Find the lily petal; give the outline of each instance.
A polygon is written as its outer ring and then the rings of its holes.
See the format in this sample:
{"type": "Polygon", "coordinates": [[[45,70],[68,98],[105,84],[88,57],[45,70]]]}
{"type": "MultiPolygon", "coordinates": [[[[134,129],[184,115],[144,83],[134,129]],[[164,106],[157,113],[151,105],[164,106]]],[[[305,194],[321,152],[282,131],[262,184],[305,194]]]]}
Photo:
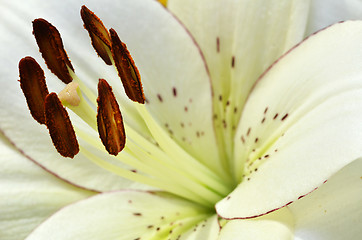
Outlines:
{"type": "Polygon", "coordinates": [[[218,239],[220,228],[217,215],[213,215],[213,216],[197,224],[180,238],[180,240],[197,240],[201,239],[214,240],[218,239]]]}
{"type": "Polygon", "coordinates": [[[214,97],[214,114],[215,125],[221,130],[217,133],[220,141],[220,148],[224,149],[226,156],[231,159],[233,146],[232,140],[234,135],[236,125],[240,117],[244,104],[252,86],[262,72],[275,60],[287,50],[302,39],[308,15],[309,1],[274,1],[252,0],[223,1],[209,0],[198,1],[188,0],[169,0],[168,7],[188,28],[203,52],[211,75],[214,97]]]}
{"type": "Polygon", "coordinates": [[[175,239],[181,235],[197,223],[207,218],[210,214],[204,209],[193,203],[171,196],[160,193],[156,194],[143,192],[131,191],[120,191],[100,194],[96,196],[65,207],[47,220],[36,229],[33,233],[28,236],[27,240],[38,239],[47,239],[51,236],[52,239],[115,239],[162,239],[166,237],[171,239],[175,239]]]}
{"type": "Polygon", "coordinates": [[[311,0],[311,6],[310,13],[307,26],[306,35],[309,35],[315,32],[332,24],[336,23],[340,21],[353,20],[362,20],[362,2],[358,0],[311,0]]]}
{"type": "Polygon", "coordinates": [[[286,208],[284,208],[267,215],[249,220],[233,220],[228,222],[221,230],[219,240],[250,240],[254,239],[263,240],[289,240],[293,238],[294,227],[293,229],[294,220],[292,213],[286,208]]]}
{"type": "Polygon", "coordinates": [[[358,159],[345,167],[334,175],[323,185],[314,192],[290,205],[289,208],[295,217],[295,233],[296,239],[321,240],[334,239],[355,239],[362,235],[362,230],[361,226],[362,218],[362,159],[358,159]]]}
{"type": "Polygon", "coordinates": [[[362,72],[360,67],[362,63],[362,22],[357,21],[337,24],[311,37],[288,53],[269,69],[256,85],[248,100],[236,137],[235,169],[244,168],[244,180],[231,195],[217,204],[217,212],[226,218],[247,218],[262,215],[287,205],[310,192],[322,184],[329,177],[362,154],[360,144],[362,140],[362,125],[359,121],[362,117],[362,72]]]}
{"type": "Polygon", "coordinates": [[[0,235],[2,240],[23,239],[39,224],[60,208],[76,201],[92,196],[95,192],[86,191],[63,182],[46,172],[24,157],[6,141],[3,135],[1,135],[0,144],[0,162],[1,166],[0,171],[0,235]]]}

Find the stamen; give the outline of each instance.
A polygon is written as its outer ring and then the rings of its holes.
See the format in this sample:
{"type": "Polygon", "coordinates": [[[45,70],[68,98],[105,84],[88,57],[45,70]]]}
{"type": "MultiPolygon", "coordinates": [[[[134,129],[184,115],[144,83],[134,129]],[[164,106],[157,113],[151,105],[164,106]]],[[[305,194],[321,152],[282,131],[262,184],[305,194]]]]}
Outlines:
{"type": "Polygon", "coordinates": [[[45,99],[45,108],[46,124],[47,126],[54,145],[57,150],[62,156],[67,157],[73,158],[79,151],[79,147],[73,127],[71,123],[67,112],[61,103],[58,97],[55,93],[49,93],[45,99]]]}
{"type": "Polygon", "coordinates": [[[117,102],[110,86],[105,79],[100,79],[98,85],[98,97],[97,101],[98,105],[97,114],[97,119],[98,131],[103,144],[109,153],[116,156],[120,151],[124,148],[126,139],[122,116],[117,102]]]}
{"type": "Polygon", "coordinates": [[[111,46],[111,41],[108,30],[105,28],[101,20],[91,11],[85,6],[82,6],[81,12],[81,16],[84,23],[84,27],[88,32],[91,39],[92,44],[98,55],[98,56],[102,58],[107,65],[112,65],[112,62],[108,53],[110,52],[111,46]]]}
{"type": "Polygon", "coordinates": [[[120,77],[126,92],[127,96],[132,100],[139,103],[144,104],[145,100],[140,75],[136,66],[126,46],[119,38],[115,30],[110,28],[110,32],[112,44],[112,54],[119,76],[120,77]]]}
{"type": "Polygon", "coordinates": [[[73,67],[64,49],[63,43],[60,35],[57,29],[47,21],[43,19],[35,19],[33,22],[33,33],[35,37],[41,53],[49,69],[60,79],[67,84],[72,81],[72,77],[70,75],[68,71],[67,66],[74,71],[73,67]]]}
{"type": "Polygon", "coordinates": [[[36,60],[31,57],[26,57],[21,59],[19,63],[20,86],[24,94],[31,114],[33,118],[41,124],[45,124],[45,116],[44,103],[45,99],[49,92],[46,85],[44,73],[42,69],[36,61],[36,60]]]}

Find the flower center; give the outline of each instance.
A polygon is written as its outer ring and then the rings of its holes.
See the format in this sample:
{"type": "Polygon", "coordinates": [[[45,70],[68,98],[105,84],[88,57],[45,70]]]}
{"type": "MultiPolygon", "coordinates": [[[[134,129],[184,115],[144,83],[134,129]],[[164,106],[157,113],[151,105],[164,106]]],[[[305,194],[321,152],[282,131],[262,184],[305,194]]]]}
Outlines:
{"type": "Polygon", "coordinates": [[[28,106],[33,117],[40,123],[46,125],[56,149],[62,156],[73,158],[78,152],[104,169],[128,179],[149,185],[169,192],[213,209],[214,204],[231,192],[234,186],[230,179],[213,171],[192,156],[175,142],[168,132],[164,130],[148,111],[144,103],[146,102],[139,72],[125,44],[121,42],[115,30],[107,30],[100,19],[84,5],[81,11],[84,26],[90,36],[93,47],[106,64],[114,66],[122,82],[125,92],[129,99],[133,101],[134,108],[142,118],[152,136],[151,140],[142,133],[137,131],[124,121],[118,104],[111,87],[105,79],[99,79],[98,86],[98,97],[78,78],[64,49],[60,34],[55,27],[43,19],[36,19],[33,23],[33,32],[42,55],[49,69],[60,79],[68,85],[58,94],[48,92],[43,71],[33,58],[25,57],[19,62],[20,80],[22,89],[27,100],[28,106]],[[89,127],[85,127],[79,121],[72,124],[64,106],[71,110],[83,120],[89,127]],[[95,137],[94,132],[98,132],[99,138],[95,137]]]}

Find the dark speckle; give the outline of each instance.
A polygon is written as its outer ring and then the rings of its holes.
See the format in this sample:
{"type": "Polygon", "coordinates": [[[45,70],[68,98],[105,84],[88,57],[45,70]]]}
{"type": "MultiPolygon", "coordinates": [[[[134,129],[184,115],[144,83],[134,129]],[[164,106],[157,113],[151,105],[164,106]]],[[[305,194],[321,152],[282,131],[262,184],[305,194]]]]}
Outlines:
{"type": "Polygon", "coordinates": [[[268,110],[268,107],[266,107],[264,111],[264,114],[266,114],[268,110]]]}
{"type": "Polygon", "coordinates": [[[265,122],[266,118],[264,117],[261,122],[263,124],[265,122]]]}
{"type": "Polygon", "coordinates": [[[255,143],[257,143],[259,139],[257,138],[255,138],[255,143]]]}
{"type": "Polygon", "coordinates": [[[161,95],[159,94],[157,94],[157,96],[160,102],[163,102],[163,99],[161,95]]]}
{"type": "Polygon", "coordinates": [[[286,114],[282,117],[281,121],[283,121],[288,117],[288,113],[286,114]]]}
{"type": "Polygon", "coordinates": [[[185,113],[186,112],[188,112],[188,107],[186,105],[184,108],[185,113]]]}
{"type": "Polygon", "coordinates": [[[176,97],[177,97],[177,90],[174,86],[173,91],[173,96],[176,97]]]}
{"type": "Polygon", "coordinates": [[[142,214],[137,212],[138,213],[133,213],[134,216],[142,216],[142,214]]]}
{"type": "Polygon", "coordinates": [[[278,117],[278,113],[277,112],[273,118],[274,120],[278,117]]]}
{"type": "Polygon", "coordinates": [[[216,39],[216,50],[219,54],[220,50],[220,40],[218,36],[216,39]]]}
{"type": "Polygon", "coordinates": [[[221,95],[219,95],[219,101],[221,102],[223,100],[223,96],[221,95]]]}
{"type": "Polygon", "coordinates": [[[251,131],[251,128],[249,127],[247,131],[246,136],[250,136],[249,135],[251,131]]]}
{"type": "Polygon", "coordinates": [[[235,66],[235,56],[232,56],[231,65],[232,68],[236,67],[235,66]]]}

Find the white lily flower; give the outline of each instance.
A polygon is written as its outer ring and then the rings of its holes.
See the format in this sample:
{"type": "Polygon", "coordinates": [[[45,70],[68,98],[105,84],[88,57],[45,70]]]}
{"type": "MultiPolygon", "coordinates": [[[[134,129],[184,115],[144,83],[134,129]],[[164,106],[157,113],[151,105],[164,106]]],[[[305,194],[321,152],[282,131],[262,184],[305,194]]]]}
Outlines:
{"type": "MultiPolygon", "coordinates": [[[[5,90],[1,96],[0,129],[18,151],[54,175],[78,187],[71,187],[37,170],[32,166],[4,165],[2,180],[1,199],[7,200],[15,187],[27,187],[14,181],[4,182],[14,173],[23,178],[27,172],[35,171],[50,182],[29,184],[30,189],[10,207],[21,205],[19,219],[32,213],[31,202],[39,200],[43,193],[27,199],[40,189],[52,204],[41,217],[79,199],[85,199],[64,207],[38,226],[27,239],[304,239],[357,239],[361,235],[362,203],[361,178],[362,160],[355,160],[362,156],[362,108],[362,22],[354,21],[337,24],[315,34],[295,46],[304,37],[306,26],[315,27],[308,20],[309,1],[247,1],[168,1],[168,6],[178,19],[156,1],[127,0],[103,2],[101,7],[97,1],[48,1],[43,3],[34,0],[23,2],[3,2],[0,30],[4,34],[0,39],[4,67],[0,71],[5,90]],[[46,122],[58,152],[53,148],[47,129],[31,118],[18,82],[18,62],[25,56],[32,56],[43,67],[49,89],[58,93],[64,105],[74,112],[70,116],[80,149],[62,130],[52,128],[50,119],[55,115],[58,127],[62,107],[56,104],[57,94],[49,94],[45,100],[46,122]],[[57,76],[70,73],[72,83],[65,86],[46,67],[34,39],[31,20],[44,18],[58,28],[74,70],[55,70],[57,76]],[[120,64],[116,58],[126,60],[129,78],[137,83],[139,70],[146,100],[144,105],[128,99],[127,95],[143,103],[140,87],[120,80],[115,69],[106,65],[95,54],[78,12],[83,3],[100,17],[107,28],[111,28],[112,43],[103,53],[111,64],[120,64]],[[117,49],[116,32],[127,45],[130,55],[120,57],[117,49]],[[108,85],[99,78],[107,80],[112,87],[123,117],[125,134],[108,85]],[[45,190],[56,189],[54,196],[45,190]],[[75,159],[63,158],[60,153],[75,159]]],[[[13,210],[6,211],[7,203],[0,202],[1,222],[10,219],[19,224],[13,210]]],[[[27,58],[33,64],[20,67],[21,80],[25,74],[40,74],[34,61],[27,58]]],[[[17,160],[15,150],[7,144],[1,145],[5,153],[17,160]]],[[[41,34],[40,45],[54,35],[41,34]]],[[[44,24],[44,20],[35,20],[33,25],[44,24]]],[[[23,234],[31,229],[26,227],[19,230],[23,234]]],[[[40,219],[30,219],[36,225],[40,219]]],[[[34,30],[35,37],[42,31],[34,30]]]]}

